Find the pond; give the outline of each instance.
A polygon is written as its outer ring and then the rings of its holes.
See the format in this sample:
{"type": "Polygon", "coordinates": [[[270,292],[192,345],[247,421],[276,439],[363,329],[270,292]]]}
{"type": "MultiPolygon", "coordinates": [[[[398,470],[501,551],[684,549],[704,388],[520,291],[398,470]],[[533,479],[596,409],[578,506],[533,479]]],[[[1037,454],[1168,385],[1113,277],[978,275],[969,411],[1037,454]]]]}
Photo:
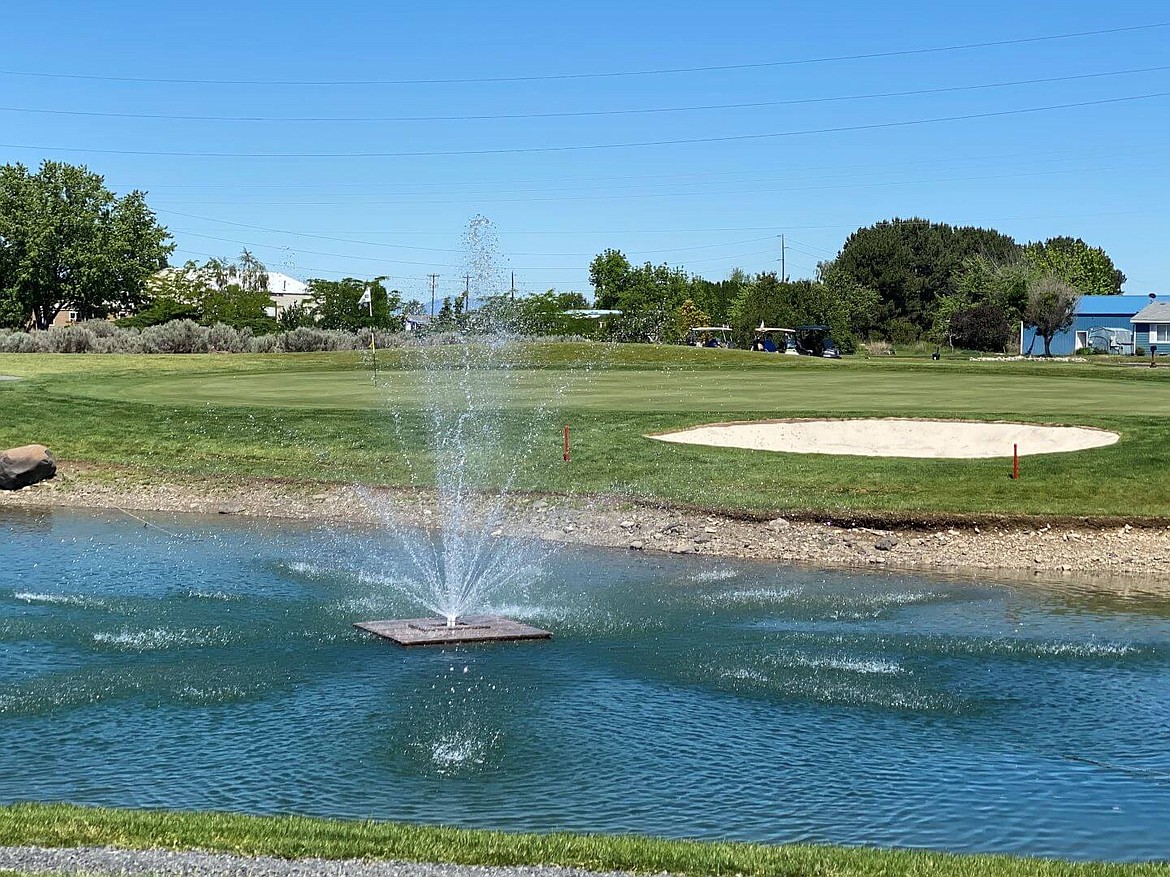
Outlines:
{"type": "Polygon", "coordinates": [[[1125,599],[983,581],[807,570],[767,564],[583,550],[562,551],[525,594],[504,595],[497,610],[554,631],[552,642],[405,650],[352,629],[352,622],[420,614],[402,599],[364,582],[358,571],[368,553],[391,550],[368,532],[190,517],[149,516],[175,536],[117,514],[8,512],[0,524],[0,799],[390,819],[514,830],[623,832],[686,837],[931,848],[1119,860],[1170,857],[1170,601],[1153,597],[1125,599]]]}

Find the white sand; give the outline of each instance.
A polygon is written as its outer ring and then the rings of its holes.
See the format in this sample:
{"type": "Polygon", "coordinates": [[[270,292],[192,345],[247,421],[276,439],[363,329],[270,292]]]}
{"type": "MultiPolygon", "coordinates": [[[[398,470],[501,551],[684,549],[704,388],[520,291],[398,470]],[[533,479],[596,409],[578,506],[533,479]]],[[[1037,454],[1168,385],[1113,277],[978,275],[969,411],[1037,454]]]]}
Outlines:
{"type": "Polygon", "coordinates": [[[1013,445],[1018,445],[1020,456],[1068,452],[1111,445],[1119,440],[1119,434],[1092,428],[1030,425],[1026,424],[898,419],[854,419],[848,420],[763,421],[707,425],[650,437],[663,441],[779,452],[922,458],[976,458],[1013,457],[1013,445]]]}
{"type": "Polygon", "coordinates": [[[20,380],[20,378],[16,376],[0,375],[0,381],[13,381],[20,380]]]}

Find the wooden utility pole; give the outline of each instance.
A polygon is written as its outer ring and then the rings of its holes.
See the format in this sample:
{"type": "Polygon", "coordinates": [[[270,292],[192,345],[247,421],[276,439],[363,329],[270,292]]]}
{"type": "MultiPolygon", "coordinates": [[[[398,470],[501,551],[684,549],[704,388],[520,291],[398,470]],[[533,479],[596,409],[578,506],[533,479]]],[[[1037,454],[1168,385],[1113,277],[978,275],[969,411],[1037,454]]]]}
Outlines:
{"type": "Polygon", "coordinates": [[[511,302],[515,300],[516,287],[515,282],[515,273],[513,270],[511,273],[511,288],[510,292],[511,302]]]}
{"type": "Polygon", "coordinates": [[[469,306],[470,282],[471,274],[464,274],[465,286],[463,305],[463,311],[467,313],[469,306]]]}
{"type": "Polygon", "coordinates": [[[785,235],[781,233],[780,237],[781,249],[781,282],[787,282],[786,267],[786,248],[785,235]]]}
{"type": "Polygon", "coordinates": [[[428,275],[430,279],[431,289],[431,301],[430,315],[433,320],[435,313],[435,296],[436,282],[439,275],[434,273],[428,275]]]}

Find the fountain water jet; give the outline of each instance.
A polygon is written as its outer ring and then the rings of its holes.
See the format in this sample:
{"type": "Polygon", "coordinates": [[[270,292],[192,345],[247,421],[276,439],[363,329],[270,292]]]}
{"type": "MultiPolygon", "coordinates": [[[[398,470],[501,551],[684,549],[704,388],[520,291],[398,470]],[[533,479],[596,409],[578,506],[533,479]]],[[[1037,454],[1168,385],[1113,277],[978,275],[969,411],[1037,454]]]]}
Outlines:
{"type": "MultiPolygon", "coordinates": [[[[412,423],[410,414],[391,405],[399,443],[405,448],[422,441],[434,466],[417,466],[404,454],[411,482],[423,497],[433,489],[437,514],[420,507],[418,517],[403,522],[397,510],[366,490],[365,500],[375,509],[402,550],[370,559],[363,570],[364,580],[395,589],[438,618],[360,623],[357,627],[404,644],[547,638],[552,634],[485,613],[494,594],[521,589],[536,578],[553,547],[530,540],[503,538],[511,490],[525,472],[544,462],[538,451],[551,429],[553,406],[560,393],[538,394],[526,403],[519,378],[527,364],[525,349],[515,343],[515,325],[507,308],[488,306],[473,314],[464,307],[449,330],[408,348],[400,378],[416,380],[422,410],[421,423],[412,423]],[[433,521],[438,525],[421,534],[418,525],[433,521]]],[[[468,296],[501,304],[495,233],[486,218],[473,218],[466,233],[468,296]]]]}

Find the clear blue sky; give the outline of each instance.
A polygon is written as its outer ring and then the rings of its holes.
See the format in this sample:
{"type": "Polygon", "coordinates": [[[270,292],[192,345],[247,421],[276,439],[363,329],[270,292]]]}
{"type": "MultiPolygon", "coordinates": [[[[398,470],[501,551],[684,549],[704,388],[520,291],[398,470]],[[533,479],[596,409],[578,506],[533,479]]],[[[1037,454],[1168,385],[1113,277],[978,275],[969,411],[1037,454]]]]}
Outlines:
{"type": "Polygon", "coordinates": [[[224,3],[147,2],[11,4],[0,70],[0,160],[36,165],[46,157],[87,164],[119,192],[141,187],[178,242],[177,259],[234,254],[247,245],[271,268],[302,277],[391,275],[393,285],[421,299],[429,272],[440,273],[439,294],[462,288],[461,236],[470,217],[481,212],[496,223],[504,269],[515,269],[519,290],[587,290],[587,263],[605,246],[718,279],[737,266],[752,271],[778,269],[779,234],[787,236],[789,276],[813,276],[817,260],[833,256],[850,230],[887,217],[917,215],[950,223],[992,226],[1023,241],[1066,233],[1104,247],[1128,276],[1127,293],[1169,292],[1170,96],[1124,99],[1170,92],[1170,68],[1170,45],[1168,10],[1156,3],[926,3],[636,2],[224,3]],[[1121,28],[1143,29],[941,51],[915,51],[1121,28]],[[756,66],[657,74],[589,76],[734,65],[756,66]],[[985,115],[1089,102],[1097,104],[1004,115],[985,115]],[[972,114],[983,118],[904,124],[972,114]],[[658,145],[578,148],[651,142],[658,145]]]}

